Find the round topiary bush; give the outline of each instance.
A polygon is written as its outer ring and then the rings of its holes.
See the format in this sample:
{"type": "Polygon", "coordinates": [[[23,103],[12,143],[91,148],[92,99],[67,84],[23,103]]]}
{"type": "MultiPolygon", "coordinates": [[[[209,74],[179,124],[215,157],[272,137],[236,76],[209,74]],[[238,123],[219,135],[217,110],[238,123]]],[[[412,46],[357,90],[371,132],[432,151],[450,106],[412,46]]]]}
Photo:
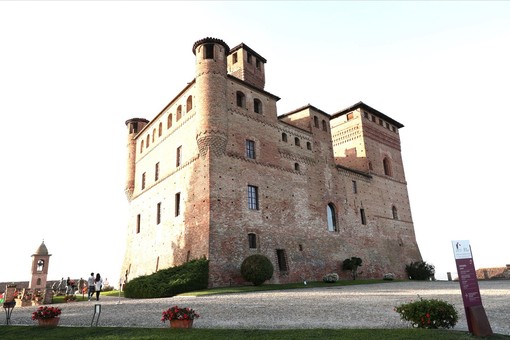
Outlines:
{"type": "Polygon", "coordinates": [[[241,274],[243,278],[247,281],[252,282],[256,286],[262,285],[265,281],[270,279],[272,277],[274,269],[272,264],[270,260],[265,256],[260,254],[256,254],[248,257],[244,260],[241,266],[241,274]]]}

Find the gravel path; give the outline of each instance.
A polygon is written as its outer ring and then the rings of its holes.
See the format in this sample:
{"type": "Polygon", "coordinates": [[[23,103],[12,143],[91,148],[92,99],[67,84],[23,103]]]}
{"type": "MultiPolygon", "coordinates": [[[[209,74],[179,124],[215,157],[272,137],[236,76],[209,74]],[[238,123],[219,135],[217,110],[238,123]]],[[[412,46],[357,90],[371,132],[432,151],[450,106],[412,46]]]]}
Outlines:
{"type": "MultiPolygon", "coordinates": [[[[61,304],[57,305],[63,310],[59,326],[90,326],[95,304],[100,302],[102,311],[99,320],[98,326],[145,327],[168,327],[168,323],[160,322],[162,311],[174,305],[193,308],[200,314],[200,318],[195,321],[193,327],[200,328],[288,329],[325,328],[405,328],[409,325],[401,321],[394,308],[397,305],[415,300],[420,296],[424,298],[436,298],[450,302],[457,308],[460,318],[455,330],[468,330],[461,295],[459,282],[435,281],[437,282],[398,282],[325,288],[301,289],[283,291],[217,295],[198,297],[179,297],[140,300],[111,297],[101,297],[99,301],[61,304]]],[[[510,280],[503,281],[480,281],[480,288],[483,305],[494,333],[510,335],[510,280]]],[[[16,307],[12,314],[11,325],[34,325],[30,315],[37,307],[16,307]]],[[[1,318],[0,324],[5,324],[5,318],[1,318]]]]}

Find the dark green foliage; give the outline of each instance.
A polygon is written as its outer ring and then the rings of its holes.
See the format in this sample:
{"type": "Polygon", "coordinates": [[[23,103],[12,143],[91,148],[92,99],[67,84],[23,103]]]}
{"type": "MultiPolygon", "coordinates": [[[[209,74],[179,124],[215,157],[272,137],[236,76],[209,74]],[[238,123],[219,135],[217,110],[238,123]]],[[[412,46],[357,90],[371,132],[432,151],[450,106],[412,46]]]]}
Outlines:
{"type": "Polygon", "coordinates": [[[349,258],[344,260],[343,263],[343,267],[342,265],[343,270],[350,270],[353,280],[356,280],[358,267],[360,267],[362,263],[362,259],[358,257],[351,257],[349,260],[349,258]]]}
{"type": "Polygon", "coordinates": [[[429,280],[434,277],[435,271],[435,267],[423,261],[412,262],[406,266],[405,270],[408,275],[409,279],[414,280],[429,280]]]}
{"type": "Polygon", "coordinates": [[[166,269],[160,270],[153,274],[145,276],[138,277],[127,283],[124,290],[125,297],[132,298],[152,298],[169,297],[186,292],[198,290],[207,288],[208,284],[209,261],[204,258],[197,260],[193,260],[182,265],[166,269]]]}
{"type": "Polygon", "coordinates": [[[260,254],[255,254],[246,258],[243,262],[241,266],[241,274],[243,278],[247,281],[252,282],[256,286],[262,285],[265,281],[270,279],[272,277],[274,269],[272,264],[270,260],[265,256],[260,254]]]}
{"type": "Polygon", "coordinates": [[[420,300],[405,304],[395,307],[395,311],[399,313],[402,320],[411,322],[413,327],[430,329],[445,328],[453,328],[458,321],[458,314],[454,306],[444,301],[435,299],[430,299],[428,300],[420,298],[420,300]]]}

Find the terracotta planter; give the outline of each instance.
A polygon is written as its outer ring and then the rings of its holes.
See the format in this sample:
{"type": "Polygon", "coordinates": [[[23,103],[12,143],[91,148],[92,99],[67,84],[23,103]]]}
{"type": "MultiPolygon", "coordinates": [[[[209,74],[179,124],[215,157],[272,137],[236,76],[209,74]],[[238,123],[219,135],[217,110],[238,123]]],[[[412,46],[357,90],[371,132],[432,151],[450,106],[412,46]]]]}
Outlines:
{"type": "Polygon", "coordinates": [[[57,327],[60,319],[59,317],[53,317],[55,318],[47,319],[38,319],[38,322],[39,326],[44,327],[57,327]]]}
{"type": "Polygon", "coordinates": [[[188,319],[190,320],[170,320],[170,327],[173,328],[192,328],[193,323],[193,319],[188,319]]]}

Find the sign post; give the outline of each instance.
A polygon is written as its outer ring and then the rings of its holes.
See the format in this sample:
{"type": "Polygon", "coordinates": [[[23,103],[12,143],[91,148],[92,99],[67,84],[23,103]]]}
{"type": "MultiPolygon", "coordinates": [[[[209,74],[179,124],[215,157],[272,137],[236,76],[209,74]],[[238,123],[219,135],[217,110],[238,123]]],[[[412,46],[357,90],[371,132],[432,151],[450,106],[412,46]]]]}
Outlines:
{"type": "Polygon", "coordinates": [[[452,243],[458,274],[462,297],[468,326],[469,332],[476,336],[491,336],[493,333],[482,304],[480,292],[469,241],[465,240],[454,240],[452,243]]]}

